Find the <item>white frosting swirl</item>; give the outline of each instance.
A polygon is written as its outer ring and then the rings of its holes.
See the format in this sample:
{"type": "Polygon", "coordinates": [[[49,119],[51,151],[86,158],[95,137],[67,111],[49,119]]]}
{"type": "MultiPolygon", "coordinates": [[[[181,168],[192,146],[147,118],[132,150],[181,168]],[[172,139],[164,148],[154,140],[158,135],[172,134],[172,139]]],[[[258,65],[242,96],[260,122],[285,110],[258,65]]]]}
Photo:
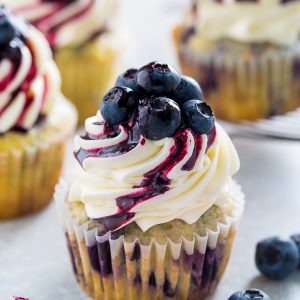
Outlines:
{"type": "Polygon", "coordinates": [[[222,39],[230,39],[241,42],[247,42],[261,43],[268,42],[276,45],[287,46],[292,45],[299,40],[300,30],[300,1],[291,1],[286,3],[282,3],[278,0],[260,0],[256,2],[246,1],[230,1],[225,0],[221,2],[209,0],[197,0],[198,9],[198,13],[194,21],[197,31],[197,35],[191,38],[192,42],[196,39],[202,39],[211,42],[222,39]]]}
{"type": "Polygon", "coordinates": [[[20,21],[16,19],[15,24],[24,36],[25,42],[17,37],[12,40],[2,55],[0,61],[0,86],[2,87],[0,91],[0,133],[4,133],[16,126],[26,130],[30,129],[35,123],[40,115],[47,115],[59,93],[60,81],[60,76],[52,58],[51,50],[42,34],[33,27],[25,25],[20,21]],[[17,61],[8,54],[6,58],[6,51],[13,51],[18,52],[20,56],[17,61]]]}
{"type": "Polygon", "coordinates": [[[4,2],[16,12],[21,15],[27,20],[33,24],[41,31],[45,34],[50,44],[54,48],[59,48],[67,46],[78,46],[85,42],[94,34],[100,31],[105,26],[115,7],[115,0],[93,0],[55,1],[48,2],[37,0],[4,0],[4,2]]]}
{"type": "MultiPolygon", "coordinates": [[[[231,183],[231,176],[236,173],[239,168],[239,160],[235,149],[227,135],[219,125],[216,126],[217,137],[207,152],[208,138],[205,134],[201,136],[201,147],[195,165],[190,171],[182,168],[192,157],[196,143],[195,136],[189,129],[185,129],[182,134],[186,136],[186,150],[182,149],[180,157],[168,171],[167,176],[170,181],[168,190],[134,206],[130,211],[135,215],[129,222],[135,221],[144,231],[155,225],[167,222],[176,219],[181,219],[190,224],[194,222],[214,204],[227,195],[228,187],[231,183]]],[[[118,213],[119,209],[117,205],[116,198],[141,191],[143,187],[137,188],[145,178],[145,174],[153,170],[167,160],[176,142],[174,138],[166,138],[159,141],[151,141],[141,136],[140,140],[136,146],[129,151],[119,155],[110,157],[100,157],[96,154],[82,160],[83,169],[80,165],[73,174],[74,181],[69,196],[69,201],[82,201],[85,205],[86,211],[88,216],[95,219],[110,216],[118,213]]],[[[92,151],[119,144],[128,138],[126,129],[120,126],[119,134],[111,138],[101,138],[104,128],[101,116],[99,112],[96,117],[89,118],[86,122],[86,133],[95,136],[96,140],[88,140],[84,137],[77,137],[75,141],[75,151],[82,150],[92,151]]]]}

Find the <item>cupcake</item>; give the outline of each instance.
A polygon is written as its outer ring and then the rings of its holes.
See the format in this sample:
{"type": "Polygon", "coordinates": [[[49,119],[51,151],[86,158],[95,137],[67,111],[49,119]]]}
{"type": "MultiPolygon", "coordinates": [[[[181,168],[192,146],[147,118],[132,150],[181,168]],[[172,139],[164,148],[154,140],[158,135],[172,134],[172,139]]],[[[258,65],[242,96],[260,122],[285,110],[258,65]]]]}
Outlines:
{"type": "Polygon", "coordinates": [[[117,57],[119,53],[117,42],[117,35],[110,25],[108,21],[112,16],[115,6],[115,0],[62,0],[48,1],[32,0],[18,1],[4,0],[5,3],[44,33],[54,52],[54,57],[60,71],[62,78],[62,90],[65,96],[73,101],[79,112],[79,124],[82,124],[87,117],[91,116],[98,107],[99,101],[113,82],[111,81],[116,77],[115,70],[117,57]]]}
{"type": "Polygon", "coordinates": [[[43,35],[32,26],[27,24],[0,5],[0,192],[0,219],[12,218],[34,212],[46,206],[51,199],[56,184],[59,178],[63,160],[66,141],[74,129],[76,122],[76,112],[74,107],[64,99],[60,92],[60,77],[51,55],[51,51],[43,35]]]}
{"type": "Polygon", "coordinates": [[[244,205],[243,195],[239,186],[231,177],[239,170],[239,161],[235,148],[222,128],[216,123],[212,110],[202,99],[202,92],[198,84],[191,78],[179,75],[171,66],[157,62],[153,62],[138,70],[131,69],[120,75],[115,86],[104,97],[97,115],[86,120],[84,135],[76,137],[74,154],[77,162],[69,181],[64,180],[57,186],[55,197],[62,218],[73,267],[80,286],[94,299],[203,299],[214,291],[225,270],[244,205]]]}
{"type": "Polygon", "coordinates": [[[183,71],[198,80],[206,93],[206,98],[212,106],[217,116],[225,120],[236,122],[243,120],[254,120],[288,112],[300,106],[300,26],[298,21],[300,17],[300,1],[226,1],[197,0],[193,5],[185,20],[174,31],[174,36],[180,62],[183,71]]]}

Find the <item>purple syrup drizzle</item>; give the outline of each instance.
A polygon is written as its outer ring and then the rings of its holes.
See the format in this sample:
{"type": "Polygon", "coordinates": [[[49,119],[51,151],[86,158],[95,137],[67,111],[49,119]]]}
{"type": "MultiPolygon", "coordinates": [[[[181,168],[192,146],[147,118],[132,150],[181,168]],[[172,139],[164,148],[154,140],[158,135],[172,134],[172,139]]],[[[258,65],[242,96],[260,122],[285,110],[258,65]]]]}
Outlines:
{"type": "MultiPolygon", "coordinates": [[[[159,165],[145,174],[142,181],[139,185],[132,187],[138,191],[116,198],[116,203],[119,211],[114,215],[97,219],[107,231],[112,231],[117,229],[131,220],[136,214],[130,211],[137,205],[164,193],[168,192],[171,181],[168,177],[169,172],[186,156],[188,149],[188,134],[186,129],[180,129],[173,138],[175,142],[167,158],[159,165]]],[[[105,148],[88,150],[81,149],[75,153],[75,157],[82,166],[85,158],[94,157],[102,158],[119,156],[133,149],[139,142],[141,145],[145,144],[145,139],[142,138],[137,123],[130,122],[126,125],[123,125],[128,134],[128,139],[120,144],[105,148]]],[[[196,143],[191,157],[181,169],[188,172],[194,168],[198,157],[201,150],[203,137],[194,133],[193,134],[196,143]]],[[[105,126],[102,137],[114,136],[118,134],[119,130],[118,126],[113,127],[105,126]]],[[[206,152],[216,139],[216,127],[208,134],[208,142],[206,152]]],[[[94,140],[98,137],[87,133],[83,138],[87,140],[94,140]]],[[[98,124],[103,125],[103,123],[98,124]]]]}
{"type": "MultiPolygon", "coordinates": [[[[94,4],[95,0],[91,0],[86,6],[82,8],[82,10],[75,14],[70,16],[64,20],[63,20],[54,26],[51,26],[51,20],[57,13],[58,11],[78,0],[42,0],[42,2],[48,2],[56,4],[55,10],[51,12],[47,15],[36,19],[31,21],[31,23],[44,33],[52,49],[55,50],[56,46],[56,40],[57,32],[60,28],[66,24],[84,16],[91,9],[94,4]]],[[[106,32],[106,29],[101,29],[91,34],[84,42],[88,42],[92,40],[97,36],[106,32]]],[[[82,46],[81,44],[79,48],[82,46]]]]}
{"type": "MultiPolygon", "coordinates": [[[[19,31],[16,26],[15,35],[11,37],[11,41],[5,45],[0,47],[0,61],[7,59],[13,64],[11,69],[9,73],[0,81],[0,92],[5,91],[14,79],[18,72],[22,62],[22,53],[21,49],[24,47],[28,48],[32,56],[32,63],[29,71],[26,76],[24,80],[11,94],[11,96],[8,102],[0,111],[0,117],[7,110],[14,100],[17,95],[22,91],[27,95],[26,100],[24,108],[22,112],[17,121],[16,126],[12,130],[19,132],[27,132],[27,130],[22,128],[22,124],[25,116],[28,110],[33,102],[33,95],[28,92],[32,82],[37,74],[37,68],[33,50],[25,35],[19,31]]],[[[42,104],[43,106],[48,87],[46,76],[44,76],[45,88],[43,95],[42,104]]],[[[44,116],[40,115],[34,125],[41,123],[44,119],[44,116]]],[[[10,15],[4,16],[9,19],[10,15]]]]}

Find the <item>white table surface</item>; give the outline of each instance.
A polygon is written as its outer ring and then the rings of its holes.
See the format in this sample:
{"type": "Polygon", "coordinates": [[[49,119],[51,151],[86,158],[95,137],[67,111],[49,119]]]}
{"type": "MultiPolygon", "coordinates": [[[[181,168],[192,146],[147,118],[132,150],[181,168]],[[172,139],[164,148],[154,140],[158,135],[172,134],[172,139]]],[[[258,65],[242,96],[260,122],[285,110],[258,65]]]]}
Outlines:
{"type": "MultiPolygon", "coordinates": [[[[299,193],[300,181],[300,143],[273,139],[249,139],[238,137],[232,137],[240,155],[242,168],[236,178],[243,187],[247,202],[245,214],[240,228],[230,264],[218,289],[211,300],[226,300],[231,293],[242,288],[254,287],[263,289],[270,295],[273,300],[300,300],[300,271],[282,282],[273,282],[261,277],[254,264],[254,254],[256,242],[263,238],[274,235],[289,235],[296,232],[300,232],[300,197],[299,193]]],[[[14,296],[28,297],[32,300],[84,300],[88,299],[80,290],[72,273],[66,246],[55,207],[52,203],[48,208],[41,213],[17,221],[0,223],[0,300],[9,300],[14,296]]],[[[157,59],[176,64],[169,33],[170,27],[174,23],[186,1],[176,0],[123,0],[122,18],[118,21],[125,23],[132,33],[127,66],[130,61],[136,66],[157,59]]]]}

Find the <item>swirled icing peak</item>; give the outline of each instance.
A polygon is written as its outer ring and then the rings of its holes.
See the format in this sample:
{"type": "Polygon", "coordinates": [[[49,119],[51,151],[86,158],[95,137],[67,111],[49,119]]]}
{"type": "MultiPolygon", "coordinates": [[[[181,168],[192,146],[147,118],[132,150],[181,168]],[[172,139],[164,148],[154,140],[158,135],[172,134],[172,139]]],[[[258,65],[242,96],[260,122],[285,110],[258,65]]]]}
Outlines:
{"type": "Polygon", "coordinates": [[[272,43],[276,45],[287,46],[291,45],[299,40],[300,30],[300,0],[247,0],[242,1],[226,0],[221,1],[207,0],[196,0],[192,10],[192,16],[187,19],[187,23],[192,24],[196,29],[196,34],[193,38],[200,38],[212,41],[223,39],[231,39],[239,42],[256,43],[272,43]]]}
{"type": "Polygon", "coordinates": [[[79,46],[83,44],[106,29],[107,22],[115,7],[115,0],[13,0],[4,0],[4,2],[17,13],[21,15],[27,20],[37,27],[46,37],[52,48],[55,49],[67,46],[79,46]]]}
{"type": "Polygon", "coordinates": [[[20,19],[7,10],[2,6],[0,6],[0,135],[12,129],[28,130],[34,126],[40,117],[46,117],[53,104],[53,101],[59,92],[60,81],[58,72],[52,59],[51,52],[46,40],[37,30],[20,19]]]}
{"type": "Polygon", "coordinates": [[[215,118],[210,108],[202,99],[203,95],[200,87],[193,79],[179,75],[171,66],[158,62],[153,62],[137,70],[131,69],[120,75],[115,86],[104,96],[97,115],[86,120],[84,135],[75,138],[75,156],[79,164],[74,175],[74,180],[69,197],[69,201],[83,201],[88,217],[96,220],[107,231],[114,231],[131,222],[136,222],[144,231],[157,224],[168,222],[174,219],[180,219],[192,224],[224,194],[230,184],[231,176],[239,169],[239,161],[235,150],[228,137],[220,126],[215,124],[215,118]]]}

